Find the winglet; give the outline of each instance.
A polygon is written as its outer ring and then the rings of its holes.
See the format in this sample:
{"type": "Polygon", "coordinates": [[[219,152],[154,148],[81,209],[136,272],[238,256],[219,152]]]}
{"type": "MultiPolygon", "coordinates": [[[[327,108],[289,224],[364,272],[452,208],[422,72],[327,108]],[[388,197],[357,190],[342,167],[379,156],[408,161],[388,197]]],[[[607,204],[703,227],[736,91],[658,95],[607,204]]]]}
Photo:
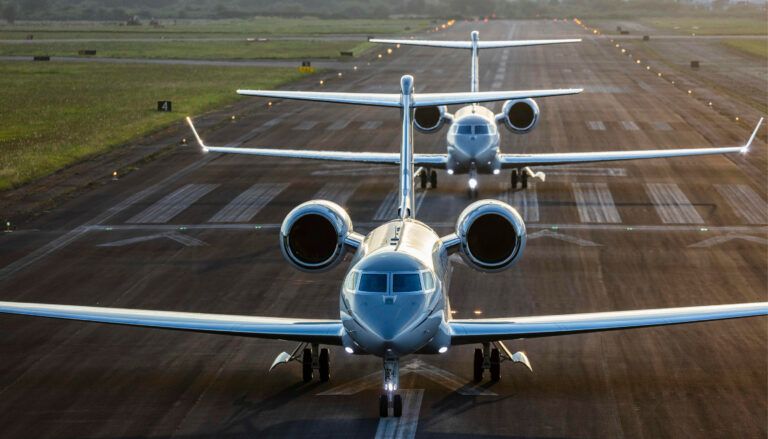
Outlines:
{"type": "Polygon", "coordinates": [[[196,140],[203,152],[208,152],[208,146],[206,146],[196,130],[192,121],[190,117],[186,117],[186,120],[191,129],[196,140]]]}
{"type": "Polygon", "coordinates": [[[756,136],[763,122],[764,118],[761,117],[757,124],[748,141],[742,148],[740,152],[744,154],[748,153],[752,143],[756,136]]]}

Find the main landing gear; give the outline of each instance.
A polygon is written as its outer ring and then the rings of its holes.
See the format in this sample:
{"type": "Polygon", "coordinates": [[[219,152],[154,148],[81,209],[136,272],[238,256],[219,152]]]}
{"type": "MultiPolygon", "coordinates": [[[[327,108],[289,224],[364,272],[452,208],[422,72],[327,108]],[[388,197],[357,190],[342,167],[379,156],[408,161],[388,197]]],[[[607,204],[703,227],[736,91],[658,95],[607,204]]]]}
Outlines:
{"type": "Polygon", "coordinates": [[[401,395],[395,393],[399,387],[399,359],[394,357],[384,357],[383,364],[384,371],[383,384],[384,393],[379,396],[379,413],[380,417],[388,417],[390,406],[392,409],[392,416],[401,418],[403,405],[401,395]]]}
{"type": "Polygon", "coordinates": [[[510,361],[523,364],[532,372],[532,369],[529,361],[525,353],[521,351],[513,354],[509,350],[501,341],[490,343],[483,343],[482,348],[476,348],[474,352],[473,371],[473,380],[478,383],[482,381],[485,370],[489,370],[491,382],[498,382],[501,378],[501,363],[505,361],[510,361]],[[491,348],[492,343],[494,347],[491,348]]]}
{"type": "Polygon", "coordinates": [[[292,361],[300,362],[302,366],[302,378],[304,382],[309,382],[313,380],[316,371],[321,382],[327,382],[330,378],[330,354],[327,348],[320,349],[319,344],[300,343],[291,354],[284,352],[280,353],[274,361],[269,370],[270,371],[280,364],[285,364],[292,361]]]}
{"type": "Polygon", "coordinates": [[[544,172],[533,172],[530,167],[526,167],[521,169],[513,169],[511,172],[510,179],[512,190],[516,189],[519,182],[521,189],[526,189],[528,186],[528,178],[538,179],[543,182],[546,178],[544,172]]]}
{"type": "Polygon", "coordinates": [[[433,170],[424,169],[419,173],[420,181],[420,185],[421,189],[426,189],[428,182],[431,188],[437,189],[437,173],[433,170]]]}

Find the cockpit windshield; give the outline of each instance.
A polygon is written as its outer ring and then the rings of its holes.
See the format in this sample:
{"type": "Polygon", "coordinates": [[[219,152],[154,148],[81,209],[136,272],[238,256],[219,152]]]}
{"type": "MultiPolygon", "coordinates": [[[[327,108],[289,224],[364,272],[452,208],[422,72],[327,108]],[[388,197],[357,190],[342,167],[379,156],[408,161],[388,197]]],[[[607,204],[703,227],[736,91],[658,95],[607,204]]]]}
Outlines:
{"type": "Polygon", "coordinates": [[[392,289],[393,293],[404,292],[415,292],[421,290],[421,282],[419,273],[395,273],[392,278],[393,282],[392,289]]]}
{"type": "Polygon", "coordinates": [[[482,134],[489,134],[489,129],[487,125],[478,125],[474,126],[474,133],[479,135],[482,134]]]}
{"type": "Polygon", "coordinates": [[[360,278],[360,282],[358,290],[364,292],[370,292],[383,293],[387,292],[387,274],[381,273],[363,273],[360,278]]]}
{"type": "Polygon", "coordinates": [[[472,134],[472,126],[470,125],[458,125],[458,128],[457,133],[460,134],[472,134]]]}

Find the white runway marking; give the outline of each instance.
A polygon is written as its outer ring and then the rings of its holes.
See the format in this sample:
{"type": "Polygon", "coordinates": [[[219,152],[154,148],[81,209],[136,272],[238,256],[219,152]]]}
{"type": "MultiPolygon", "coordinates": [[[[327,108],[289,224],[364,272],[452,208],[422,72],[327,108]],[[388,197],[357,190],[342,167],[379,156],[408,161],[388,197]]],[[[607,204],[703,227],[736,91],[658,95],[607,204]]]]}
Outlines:
{"type": "Polygon", "coordinates": [[[382,121],[367,121],[359,128],[362,130],[374,130],[379,128],[383,123],[382,121]]]}
{"type": "Polygon", "coordinates": [[[618,211],[615,206],[611,193],[606,183],[572,183],[572,188],[577,205],[578,212],[581,222],[588,223],[621,223],[622,221],[618,211]]]}
{"type": "Polygon", "coordinates": [[[342,120],[338,120],[326,128],[327,130],[336,131],[341,130],[347,127],[351,121],[347,119],[340,119],[342,120]]]}
{"type": "Polygon", "coordinates": [[[326,183],[314,196],[315,199],[320,199],[332,201],[342,206],[346,205],[347,202],[359,185],[359,183],[348,184],[346,183],[326,183]]]}
{"type": "Polygon", "coordinates": [[[670,125],[668,123],[664,122],[655,122],[652,124],[654,128],[655,129],[659,131],[671,131],[672,129],[670,125]]]}
{"type": "Polygon", "coordinates": [[[522,216],[526,223],[529,222],[538,222],[540,218],[539,215],[539,206],[537,194],[536,185],[530,182],[528,188],[516,191],[510,187],[501,197],[502,201],[515,207],[522,216]]]}
{"type": "Polygon", "coordinates": [[[255,184],[243,192],[208,220],[208,222],[245,222],[249,221],[275,197],[285,189],[289,185],[284,183],[278,184],[268,184],[255,184]]]}
{"type": "Polygon", "coordinates": [[[423,389],[408,389],[399,392],[403,400],[402,415],[400,418],[390,417],[380,419],[376,433],[375,439],[410,439],[415,437],[418,424],[419,414],[424,392],[423,389]]]}
{"type": "Polygon", "coordinates": [[[193,237],[181,234],[175,231],[170,231],[168,232],[132,238],[96,245],[99,247],[121,247],[144,242],[160,239],[169,239],[188,247],[204,246],[208,244],[203,241],[193,237]]]}
{"type": "Polygon", "coordinates": [[[625,130],[630,131],[639,131],[639,128],[637,124],[633,121],[621,121],[622,126],[625,130]]]}
{"type": "Polygon", "coordinates": [[[749,235],[737,234],[727,234],[706,239],[702,241],[689,245],[689,247],[696,248],[707,248],[716,245],[734,240],[742,240],[759,244],[768,245],[768,239],[749,235]]]}
{"type": "Polygon", "coordinates": [[[527,239],[531,240],[544,237],[549,237],[574,244],[584,247],[598,247],[602,245],[597,243],[596,242],[576,237],[545,229],[527,235],[527,239]]]}
{"type": "Polygon", "coordinates": [[[588,121],[587,123],[588,127],[592,130],[599,131],[604,131],[607,129],[602,121],[588,121]]]}
{"type": "Polygon", "coordinates": [[[656,211],[663,223],[668,224],[703,224],[704,222],[702,218],[679,187],[675,184],[650,183],[645,185],[648,194],[655,207],[656,211]]]}
{"type": "Polygon", "coordinates": [[[294,127],[293,126],[293,130],[310,130],[315,127],[318,123],[319,122],[313,121],[302,121],[302,122],[294,127]]]}
{"type": "Polygon", "coordinates": [[[166,223],[186,209],[192,204],[219,186],[218,184],[188,184],[163,198],[127,221],[129,223],[166,223]]]}
{"type": "Polygon", "coordinates": [[[752,188],[747,185],[723,184],[716,184],[715,187],[720,194],[729,204],[738,216],[748,224],[768,224],[768,205],[752,188]]]}

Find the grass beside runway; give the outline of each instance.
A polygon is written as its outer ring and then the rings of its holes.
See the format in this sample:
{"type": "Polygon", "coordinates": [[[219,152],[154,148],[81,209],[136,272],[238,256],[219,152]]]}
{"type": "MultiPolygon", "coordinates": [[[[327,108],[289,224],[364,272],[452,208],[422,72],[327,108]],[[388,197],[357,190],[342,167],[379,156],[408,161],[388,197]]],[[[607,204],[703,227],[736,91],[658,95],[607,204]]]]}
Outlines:
{"type": "Polygon", "coordinates": [[[31,33],[35,39],[70,38],[153,38],[170,37],[174,38],[195,37],[230,37],[234,36],[255,37],[277,35],[286,36],[335,35],[358,34],[366,35],[397,34],[408,32],[415,32],[430,27],[429,21],[422,19],[405,19],[401,20],[379,19],[335,19],[257,17],[249,19],[207,20],[160,20],[161,26],[126,26],[116,22],[18,22],[14,25],[0,25],[0,39],[24,39],[31,33]]]}
{"type": "Polygon", "coordinates": [[[768,40],[757,40],[735,39],[729,39],[722,42],[727,46],[751,55],[762,58],[768,58],[768,40]]]}
{"type": "Polygon", "coordinates": [[[92,155],[102,153],[121,144],[179,120],[186,115],[199,113],[231,102],[238,98],[234,91],[238,88],[273,88],[298,78],[300,74],[295,69],[164,65],[131,65],[52,63],[15,63],[0,63],[0,154],[0,191],[48,174],[92,155]],[[162,113],[155,111],[157,100],[172,100],[174,113],[162,113]]]}
{"type": "Polygon", "coordinates": [[[641,20],[642,23],[659,29],[672,31],[679,34],[714,35],[768,35],[768,26],[765,21],[764,17],[756,18],[728,18],[724,17],[702,18],[686,18],[662,17],[660,18],[650,18],[641,20]]]}
{"type": "Polygon", "coordinates": [[[285,59],[318,58],[331,59],[340,58],[340,51],[350,51],[357,55],[374,46],[366,41],[342,40],[275,40],[264,42],[230,41],[168,41],[144,42],[115,40],[107,42],[60,42],[28,44],[0,44],[0,55],[33,56],[39,55],[60,56],[78,56],[78,50],[96,50],[96,57],[170,59],[285,59]]]}

